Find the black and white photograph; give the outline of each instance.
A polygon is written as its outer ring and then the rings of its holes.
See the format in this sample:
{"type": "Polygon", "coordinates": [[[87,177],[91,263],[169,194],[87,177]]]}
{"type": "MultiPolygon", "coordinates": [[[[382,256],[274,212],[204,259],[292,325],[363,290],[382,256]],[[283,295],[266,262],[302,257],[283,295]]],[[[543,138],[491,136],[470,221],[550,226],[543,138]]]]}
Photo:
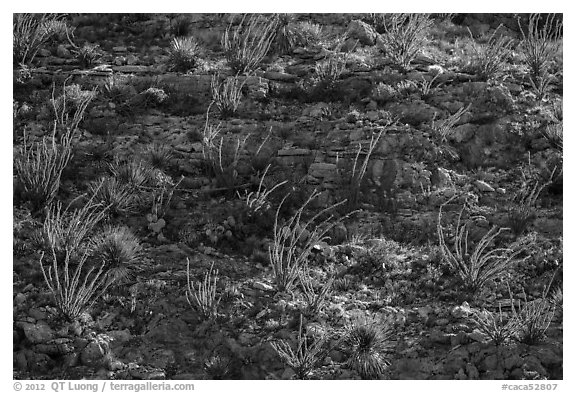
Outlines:
{"type": "Polygon", "coordinates": [[[266,392],[287,380],[378,381],[372,388],[382,391],[394,381],[501,381],[496,390],[556,390],[563,381],[563,12],[511,13],[335,12],[325,3],[324,12],[227,12],[195,12],[191,3],[180,13],[13,13],[12,263],[13,369],[14,390],[93,391],[90,381],[103,381],[107,390],[201,390],[205,380],[268,380],[266,392]]]}

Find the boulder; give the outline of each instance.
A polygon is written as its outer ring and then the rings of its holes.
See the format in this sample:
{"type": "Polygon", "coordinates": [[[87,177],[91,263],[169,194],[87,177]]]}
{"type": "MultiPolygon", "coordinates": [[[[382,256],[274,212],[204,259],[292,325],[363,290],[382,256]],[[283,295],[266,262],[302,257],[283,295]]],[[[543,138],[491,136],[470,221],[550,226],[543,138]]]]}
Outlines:
{"type": "Polygon", "coordinates": [[[378,34],[373,27],[366,23],[362,21],[358,20],[352,20],[348,26],[347,32],[349,37],[357,40],[363,45],[367,45],[371,46],[376,44],[376,41],[378,34]]]}

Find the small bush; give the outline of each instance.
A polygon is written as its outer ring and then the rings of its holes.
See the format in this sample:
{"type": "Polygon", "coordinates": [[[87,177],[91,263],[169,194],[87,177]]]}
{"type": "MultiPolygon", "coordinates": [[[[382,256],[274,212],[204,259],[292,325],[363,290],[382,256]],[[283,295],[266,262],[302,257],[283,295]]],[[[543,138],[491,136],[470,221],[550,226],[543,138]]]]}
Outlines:
{"type": "Polygon", "coordinates": [[[384,22],[382,25],[384,31],[382,37],[386,56],[390,57],[393,62],[402,68],[406,70],[425,45],[427,35],[432,23],[427,14],[392,14],[388,22],[384,22]]]}
{"type": "Polygon", "coordinates": [[[518,333],[519,325],[517,318],[506,318],[503,313],[500,304],[499,307],[499,311],[496,315],[492,312],[487,310],[474,310],[469,316],[479,330],[490,338],[494,344],[498,346],[503,344],[515,337],[518,333]]]}
{"type": "Polygon", "coordinates": [[[102,296],[111,283],[104,275],[104,267],[102,264],[98,270],[94,267],[87,267],[86,262],[88,258],[88,251],[81,253],[79,257],[72,260],[69,254],[65,255],[64,260],[60,260],[56,255],[54,249],[52,249],[52,260],[47,267],[43,265],[44,256],[44,252],[40,258],[39,263],[46,283],[54,298],[57,307],[62,316],[66,318],[70,321],[74,321],[78,319],[80,315],[93,305],[98,298],[102,296]],[[72,265],[77,266],[72,272],[72,265]]]}
{"type": "Polygon", "coordinates": [[[301,268],[310,254],[313,246],[325,239],[327,234],[340,220],[330,223],[332,215],[317,224],[319,218],[330,210],[342,205],[345,201],[340,202],[322,210],[306,222],[301,221],[304,212],[311,201],[318,197],[319,193],[315,190],[290,219],[282,225],[279,222],[279,213],[286,196],[282,201],[277,209],[273,231],[273,242],[269,247],[269,254],[276,285],[278,291],[290,293],[299,275],[301,268]]]}
{"type": "Polygon", "coordinates": [[[20,190],[20,196],[25,200],[31,202],[33,211],[39,211],[53,200],[59,188],[62,173],[70,160],[72,155],[71,134],[64,137],[61,145],[57,144],[55,136],[42,138],[41,142],[30,143],[25,136],[24,143],[16,150],[14,164],[14,170],[17,182],[17,186],[20,190]]]}
{"type": "Polygon", "coordinates": [[[337,54],[333,54],[326,59],[316,63],[315,68],[315,73],[318,85],[327,90],[333,89],[336,83],[340,78],[346,67],[346,58],[337,54]]]}
{"type": "Polygon", "coordinates": [[[289,343],[283,340],[270,343],[282,360],[285,363],[293,369],[299,379],[306,379],[311,373],[320,363],[324,359],[328,352],[327,342],[329,338],[323,335],[311,342],[312,338],[308,337],[303,330],[303,319],[300,314],[300,322],[297,340],[296,350],[294,351],[289,343]]]}
{"type": "MultiPolygon", "coordinates": [[[[487,81],[497,79],[501,76],[505,68],[508,59],[510,55],[510,51],[513,44],[513,41],[509,38],[502,35],[498,35],[498,29],[502,26],[499,26],[490,36],[485,44],[480,45],[474,41],[473,47],[475,54],[472,65],[473,69],[482,79],[487,81]]],[[[470,31],[471,38],[474,39],[470,31]]]]}
{"type": "Polygon", "coordinates": [[[474,294],[483,287],[486,282],[500,276],[510,268],[516,262],[515,258],[522,250],[514,252],[510,249],[506,248],[489,248],[494,240],[505,229],[493,227],[477,242],[473,250],[469,249],[469,230],[467,224],[461,224],[463,209],[460,213],[456,225],[456,230],[454,246],[454,251],[447,245],[441,219],[442,217],[442,205],[439,211],[437,230],[439,243],[444,259],[458,274],[463,283],[465,288],[474,294]]]}
{"type": "Polygon", "coordinates": [[[387,358],[387,353],[390,349],[390,340],[392,336],[392,328],[385,323],[373,319],[363,318],[359,318],[348,326],[345,341],[350,351],[350,356],[347,362],[348,366],[357,371],[362,379],[376,379],[387,369],[390,364],[387,358]]]}
{"type": "Polygon", "coordinates": [[[176,37],[172,39],[169,55],[168,64],[170,70],[178,72],[187,72],[193,70],[197,67],[200,53],[200,48],[194,37],[188,37],[180,38],[176,37]]]}
{"type": "Polygon", "coordinates": [[[281,16],[290,14],[282,14],[279,18],[279,25],[275,40],[276,46],[281,54],[291,53],[294,49],[300,47],[305,48],[314,47],[318,47],[326,40],[326,35],[320,25],[307,21],[295,22],[281,16]]]}
{"type": "Polygon", "coordinates": [[[44,45],[54,36],[61,31],[62,25],[60,20],[61,16],[54,14],[42,14],[16,13],[13,17],[13,64],[29,66],[33,61],[36,55],[43,45],[44,45]]]}
{"type": "Polygon", "coordinates": [[[253,14],[249,16],[244,14],[239,24],[234,29],[231,22],[222,37],[221,42],[228,64],[236,74],[241,74],[253,71],[258,67],[268,52],[270,48],[276,33],[277,19],[276,15],[272,17],[261,15],[253,14]]]}
{"type": "Polygon", "coordinates": [[[561,42],[563,24],[561,19],[553,14],[548,14],[545,18],[540,14],[531,14],[529,20],[526,32],[519,24],[523,39],[519,47],[530,70],[530,75],[534,78],[543,77],[547,74],[552,62],[561,49],[562,41],[561,42]]]}
{"type": "Polygon", "coordinates": [[[192,306],[204,319],[213,319],[217,317],[218,313],[218,306],[221,298],[216,298],[216,293],[218,278],[218,269],[213,274],[213,263],[211,266],[209,271],[205,273],[203,282],[197,282],[198,288],[196,288],[190,277],[190,262],[187,257],[187,287],[186,298],[190,306],[192,306]]]}
{"type": "Polygon", "coordinates": [[[76,57],[81,67],[86,68],[93,67],[102,56],[102,54],[99,49],[99,45],[86,43],[81,47],[80,47],[74,51],[76,57]]]}
{"type": "Polygon", "coordinates": [[[247,79],[240,83],[238,76],[230,77],[226,78],[223,82],[218,82],[216,75],[213,75],[211,82],[211,95],[214,103],[220,112],[221,117],[225,119],[233,116],[237,113],[242,97],[242,89],[245,84],[247,79]]]}
{"type": "Polygon", "coordinates": [[[71,205],[62,211],[62,205],[58,203],[48,209],[43,226],[43,242],[46,247],[59,262],[63,262],[69,257],[74,259],[88,248],[86,241],[100,221],[104,219],[107,208],[99,204],[95,203],[93,196],[81,209],[70,210],[71,205]]]}
{"type": "Polygon", "coordinates": [[[372,135],[367,151],[364,154],[364,158],[362,162],[359,161],[362,150],[362,145],[359,144],[358,149],[350,174],[343,176],[346,195],[347,197],[347,201],[344,207],[348,213],[357,208],[360,201],[361,189],[362,182],[366,173],[371,156],[379,141],[385,129],[382,129],[376,136],[372,135]]]}
{"type": "Polygon", "coordinates": [[[136,160],[128,160],[126,161],[115,159],[114,163],[109,168],[110,172],[118,182],[132,189],[137,189],[150,183],[153,178],[153,169],[144,162],[136,160]]]}
{"type": "Polygon", "coordinates": [[[547,331],[555,313],[555,303],[551,302],[543,296],[532,301],[528,301],[524,292],[524,303],[520,307],[519,311],[514,311],[519,327],[517,341],[530,345],[536,344],[544,340],[547,331]]]}
{"type": "Polygon", "coordinates": [[[299,271],[299,280],[303,294],[307,304],[307,310],[306,308],[307,315],[316,316],[324,309],[326,299],[330,296],[334,280],[333,276],[329,277],[328,280],[317,289],[315,283],[310,275],[310,271],[307,265],[299,271]]]}

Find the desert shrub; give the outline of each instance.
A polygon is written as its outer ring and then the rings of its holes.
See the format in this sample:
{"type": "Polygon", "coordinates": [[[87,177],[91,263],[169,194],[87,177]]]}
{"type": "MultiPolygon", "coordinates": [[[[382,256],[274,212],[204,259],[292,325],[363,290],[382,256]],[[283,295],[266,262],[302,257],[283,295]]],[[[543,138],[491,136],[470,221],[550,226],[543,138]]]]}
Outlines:
{"type": "Polygon", "coordinates": [[[326,239],[325,234],[341,220],[330,223],[332,215],[319,222],[318,219],[332,209],[336,208],[347,201],[340,202],[320,211],[306,222],[302,222],[302,216],[309,204],[319,196],[319,192],[314,191],[297,211],[283,225],[279,221],[279,213],[286,198],[285,196],[277,209],[273,231],[273,242],[269,247],[269,254],[277,290],[282,292],[290,292],[295,284],[301,268],[306,261],[314,245],[326,239]]]}
{"type": "Polygon", "coordinates": [[[213,319],[217,317],[218,311],[218,306],[221,299],[216,297],[217,293],[218,271],[213,272],[213,263],[208,272],[205,273],[203,282],[197,282],[198,289],[196,288],[190,277],[190,262],[187,257],[187,285],[186,298],[190,306],[194,308],[204,319],[213,319]]]}
{"type": "Polygon", "coordinates": [[[108,77],[102,86],[102,95],[108,100],[113,103],[117,105],[124,104],[137,94],[137,91],[131,83],[131,77],[125,76],[113,75],[108,77]]]}
{"type": "Polygon", "coordinates": [[[128,277],[138,261],[141,248],[138,238],[126,227],[115,227],[109,226],[96,236],[91,245],[91,253],[98,262],[105,266],[105,277],[112,283],[121,283],[128,277]]]}
{"type": "Polygon", "coordinates": [[[516,318],[506,317],[502,310],[501,306],[499,303],[498,314],[487,310],[473,310],[469,317],[478,329],[489,337],[496,346],[501,345],[514,338],[518,334],[519,326],[518,320],[516,318]]]}
{"type": "Polygon", "coordinates": [[[278,27],[275,40],[275,44],[279,53],[291,53],[295,48],[300,47],[304,48],[320,46],[326,39],[326,35],[320,25],[307,21],[295,22],[290,14],[280,14],[279,18],[278,27]],[[289,15],[288,17],[284,17],[283,15],[289,15]]]}
{"type": "Polygon", "coordinates": [[[497,34],[500,26],[488,37],[486,44],[478,44],[474,39],[471,32],[470,33],[473,43],[474,57],[472,65],[472,69],[484,80],[491,80],[499,78],[502,74],[505,68],[508,59],[510,55],[510,51],[514,41],[505,36],[497,34]]]}
{"type": "Polygon", "coordinates": [[[346,67],[346,58],[337,54],[332,54],[326,59],[316,63],[315,68],[315,74],[319,84],[323,88],[327,90],[334,88],[335,84],[339,79],[346,67]]]}
{"type": "Polygon", "coordinates": [[[52,137],[44,137],[40,142],[32,143],[24,135],[24,143],[16,149],[14,163],[14,170],[20,195],[23,199],[32,203],[32,210],[38,211],[51,202],[59,189],[61,176],[72,156],[72,139],[74,135],[75,129],[68,128],[62,136],[60,145],[56,141],[56,124],[52,137]]]}
{"type": "Polygon", "coordinates": [[[306,311],[307,315],[316,316],[322,311],[325,306],[325,302],[332,292],[332,286],[334,282],[334,276],[330,276],[321,286],[316,285],[314,280],[311,276],[309,266],[305,264],[299,272],[299,281],[307,306],[306,311]]]}
{"type": "Polygon", "coordinates": [[[474,294],[483,287],[486,282],[500,276],[508,270],[511,266],[517,262],[516,258],[522,250],[514,251],[508,248],[495,248],[489,249],[495,238],[506,229],[502,228],[493,227],[487,232],[483,236],[475,245],[474,249],[469,249],[469,243],[472,243],[469,238],[469,234],[468,223],[462,224],[462,216],[464,209],[460,212],[455,228],[455,238],[453,250],[447,245],[441,219],[442,219],[442,205],[439,211],[437,230],[439,243],[443,256],[444,261],[458,274],[465,288],[474,294]]]}
{"type": "Polygon", "coordinates": [[[551,298],[554,305],[558,313],[558,316],[561,321],[563,317],[563,290],[562,286],[558,286],[560,287],[555,288],[551,295],[551,298]]]}
{"type": "Polygon", "coordinates": [[[13,64],[17,65],[21,64],[27,66],[31,65],[36,55],[43,45],[44,45],[56,34],[61,30],[60,16],[56,14],[43,14],[15,13],[13,16],[13,64]]]}
{"type": "Polygon", "coordinates": [[[75,321],[88,309],[93,305],[98,298],[102,296],[111,283],[104,275],[104,265],[101,265],[98,269],[94,266],[90,266],[86,264],[88,257],[88,250],[81,253],[79,257],[72,260],[70,254],[66,253],[63,261],[56,256],[54,248],[52,249],[51,260],[46,267],[44,264],[44,252],[40,258],[39,263],[45,281],[54,298],[57,307],[62,316],[66,318],[70,321],[75,321]]]}
{"type": "Polygon", "coordinates": [[[63,85],[62,92],[57,98],[55,95],[56,88],[53,84],[52,97],[50,101],[54,116],[54,132],[58,134],[63,138],[71,138],[75,133],[80,123],[84,117],[85,111],[97,95],[97,89],[87,90],[83,90],[80,85],[76,84],[66,85],[66,80],[63,85]]]}
{"type": "Polygon", "coordinates": [[[87,68],[93,67],[102,56],[102,54],[99,49],[99,45],[95,44],[84,43],[84,45],[74,50],[75,57],[76,57],[81,67],[87,68]]]}
{"type": "Polygon", "coordinates": [[[376,136],[372,135],[367,151],[364,154],[364,158],[362,162],[360,162],[360,156],[362,152],[362,145],[359,144],[357,153],[354,159],[353,165],[350,173],[342,176],[344,184],[347,201],[344,207],[349,213],[358,207],[361,191],[361,185],[367,170],[370,158],[376,146],[377,146],[384,129],[382,129],[376,136]]]}
{"type": "Polygon", "coordinates": [[[296,343],[296,348],[294,351],[291,346],[285,339],[270,343],[285,364],[292,368],[299,379],[306,379],[325,357],[329,349],[327,345],[328,339],[327,335],[323,334],[320,337],[314,338],[307,336],[303,329],[303,319],[301,314],[300,319],[299,330],[296,343]]]}
{"type": "Polygon", "coordinates": [[[526,31],[519,25],[523,39],[519,46],[519,48],[530,70],[530,74],[532,78],[543,77],[547,74],[554,59],[561,49],[562,41],[561,42],[563,24],[561,18],[553,14],[547,14],[545,18],[540,14],[531,14],[529,18],[528,25],[526,31]]]}
{"type": "Polygon", "coordinates": [[[392,330],[388,323],[364,317],[359,317],[347,326],[347,330],[344,341],[347,345],[349,349],[350,355],[347,361],[348,366],[357,371],[362,379],[376,379],[387,369],[390,364],[387,358],[387,353],[390,349],[390,341],[392,337],[392,330]]]}
{"type": "Polygon", "coordinates": [[[238,137],[234,143],[222,137],[218,138],[221,130],[220,125],[216,126],[210,125],[208,115],[203,132],[202,145],[202,151],[205,164],[211,175],[215,176],[217,186],[225,188],[229,190],[233,190],[237,184],[238,176],[238,166],[240,159],[240,154],[244,149],[247,140],[250,135],[246,135],[244,138],[238,137]]]}
{"type": "Polygon", "coordinates": [[[435,148],[438,154],[447,156],[456,161],[459,157],[458,152],[448,144],[448,139],[454,131],[456,126],[464,114],[468,112],[471,106],[471,103],[466,107],[462,107],[456,112],[445,119],[437,122],[433,117],[431,128],[433,139],[435,143],[435,148]]]}
{"type": "Polygon", "coordinates": [[[200,48],[194,37],[184,37],[180,38],[176,37],[171,41],[171,45],[169,51],[168,65],[170,70],[178,72],[186,72],[194,69],[197,67],[200,53],[200,48]]]}
{"type": "Polygon", "coordinates": [[[526,294],[524,291],[524,302],[520,306],[517,312],[514,308],[514,313],[519,325],[517,340],[520,342],[531,345],[541,342],[546,337],[546,333],[553,318],[555,313],[555,303],[550,301],[546,298],[545,294],[540,298],[530,301],[527,300],[526,294]]]}
{"type": "Polygon", "coordinates": [[[560,153],[564,152],[563,151],[563,124],[549,124],[540,131],[542,135],[550,144],[550,145],[560,153]]]}
{"type": "Polygon", "coordinates": [[[264,15],[253,14],[249,16],[244,14],[239,24],[234,28],[231,22],[222,37],[221,43],[229,66],[237,74],[241,74],[255,70],[262,61],[268,52],[272,44],[276,32],[277,18],[276,16],[271,17],[264,15]]]}
{"type": "Polygon", "coordinates": [[[72,203],[66,207],[63,211],[61,203],[57,203],[47,210],[46,217],[43,225],[42,234],[42,238],[43,246],[49,250],[54,258],[57,258],[57,262],[62,262],[69,258],[75,259],[76,257],[87,249],[87,240],[97,226],[104,218],[107,207],[95,202],[95,198],[92,196],[82,208],[71,210],[72,203]]]}
{"type": "Polygon", "coordinates": [[[384,49],[387,56],[396,64],[404,69],[408,69],[409,65],[425,46],[427,34],[432,23],[427,14],[392,14],[387,22],[382,22],[383,32],[382,36],[384,49]]]}
{"type": "Polygon", "coordinates": [[[268,165],[265,170],[255,191],[247,192],[247,190],[243,196],[238,193],[239,198],[244,201],[248,216],[252,217],[258,214],[266,212],[272,207],[268,197],[278,188],[287,183],[287,181],[285,181],[278,183],[269,189],[263,188],[263,183],[266,175],[271,165],[268,165]]]}
{"type": "Polygon", "coordinates": [[[218,82],[216,74],[211,79],[211,92],[212,100],[220,112],[221,118],[228,118],[236,114],[242,98],[242,89],[248,79],[245,79],[241,83],[238,76],[228,77],[222,82],[218,82]]]}
{"type": "Polygon", "coordinates": [[[544,188],[551,183],[547,182],[541,185],[538,181],[532,183],[528,181],[523,184],[521,189],[516,192],[513,198],[511,208],[510,206],[507,213],[508,225],[516,236],[521,235],[528,227],[530,223],[534,218],[536,214],[536,206],[538,199],[544,188]]]}

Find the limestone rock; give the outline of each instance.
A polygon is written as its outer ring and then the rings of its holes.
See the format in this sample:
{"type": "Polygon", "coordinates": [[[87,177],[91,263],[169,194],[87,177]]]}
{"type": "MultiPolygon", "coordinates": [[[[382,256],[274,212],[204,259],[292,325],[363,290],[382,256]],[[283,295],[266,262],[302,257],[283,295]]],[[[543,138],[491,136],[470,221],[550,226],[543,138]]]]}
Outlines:
{"type": "Polygon", "coordinates": [[[366,23],[360,20],[352,20],[348,26],[347,32],[349,37],[358,40],[362,44],[371,46],[376,44],[376,39],[378,34],[373,27],[366,23]]]}

